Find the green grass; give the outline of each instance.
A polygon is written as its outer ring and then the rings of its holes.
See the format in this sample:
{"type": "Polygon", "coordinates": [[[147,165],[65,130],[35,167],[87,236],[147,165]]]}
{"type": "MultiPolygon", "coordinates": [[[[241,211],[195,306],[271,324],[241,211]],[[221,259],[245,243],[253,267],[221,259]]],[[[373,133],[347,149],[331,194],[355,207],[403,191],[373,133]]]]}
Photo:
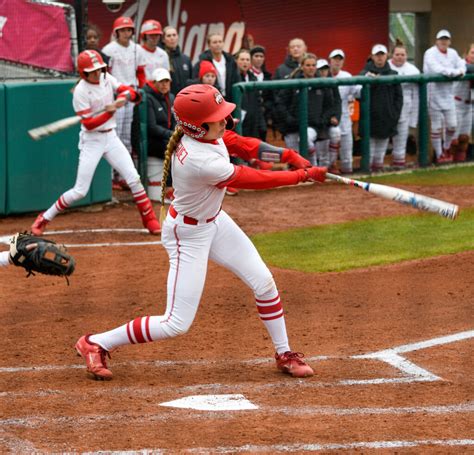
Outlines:
{"type": "Polygon", "coordinates": [[[387,184],[395,184],[418,185],[426,186],[445,185],[474,185],[474,166],[460,166],[447,169],[439,168],[421,169],[415,170],[410,173],[386,175],[372,176],[366,179],[360,179],[376,183],[387,184]]]}
{"type": "Polygon", "coordinates": [[[364,220],[325,226],[292,230],[283,232],[255,235],[252,239],[267,264],[281,268],[309,272],[320,272],[341,271],[402,261],[460,252],[474,249],[474,208],[463,210],[454,222],[432,214],[421,214],[364,220]]]}

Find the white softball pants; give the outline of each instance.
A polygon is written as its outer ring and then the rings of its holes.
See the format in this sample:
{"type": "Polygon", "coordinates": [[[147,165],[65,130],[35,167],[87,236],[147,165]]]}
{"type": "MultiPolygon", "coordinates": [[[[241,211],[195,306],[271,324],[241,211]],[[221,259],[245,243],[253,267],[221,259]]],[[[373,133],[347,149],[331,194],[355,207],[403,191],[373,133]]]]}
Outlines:
{"type": "MultiPolygon", "coordinates": [[[[259,315],[271,336],[276,352],[281,353],[290,350],[280,297],[271,273],[261,258],[254,245],[246,235],[225,212],[221,211],[213,222],[194,225],[185,224],[180,214],[174,219],[169,213],[162,227],[162,242],[169,255],[170,266],[167,283],[167,303],[165,315],[139,317],[111,331],[91,336],[90,340],[100,345],[109,351],[121,345],[141,343],[163,339],[183,334],[190,328],[198,309],[206,278],[208,260],[211,259],[234,273],[253,291],[259,315]]],[[[229,306],[229,319],[233,318],[239,310],[229,306]]]]}
{"type": "Polygon", "coordinates": [[[370,137],[370,166],[372,171],[382,170],[384,165],[384,160],[389,140],[389,138],[384,139],[378,138],[374,138],[370,137]]]}
{"type": "MultiPolygon", "coordinates": [[[[124,106],[116,111],[115,116],[117,127],[116,126],[118,136],[121,140],[130,154],[132,153],[131,134],[131,128],[133,119],[134,105],[133,103],[126,103],[124,106]]],[[[125,178],[123,174],[121,175],[125,178]]]]}
{"type": "Polygon", "coordinates": [[[450,149],[451,143],[455,136],[457,127],[456,114],[454,106],[453,109],[441,110],[430,108],[429,110],[431,122],[431,142],[436,155],[439,159],[443,152],[443,147],[445,150],[450,149]],[[443,128],[444,130],[444,145],[443,142],[443,128]]]}
{"type": "Polygon", "coordinates": [[[119,172],[124,177],[132,192],[136,193],[143,190],[139,175],[133,163],[131,156],[113,129],[113,130],[107,133],[81,131],[80,136],[79,147],[80,151],[78,168],[76,180],[74,187],[66,192],[44,213],[44,217],[48,220],[52,220],[57,214],[76,202],[84,198],[88,192],[97,167],[101,158],[104,157],[113,168],[119,172]]]}
{"type": "Polygon", "coordinates": [[[470,136],[472,131],[473,117],[473,108],[472,104],[467,104],[463,101],[456,101],[456,108],[457,126],[456,133],[455,137],[459,137],[459,135],[466,135],[470,136]]]}
{"type": "Polygon", "coordinates": [[[393,147],[392,154],[392,163],[395,165],[401,166],[405,165],[406,157],[406,149],[409,130],[409,119],[407,115],[405,118],[401,118],[397,125],[397,135],[392,138],[392,143],[393,147]]]}

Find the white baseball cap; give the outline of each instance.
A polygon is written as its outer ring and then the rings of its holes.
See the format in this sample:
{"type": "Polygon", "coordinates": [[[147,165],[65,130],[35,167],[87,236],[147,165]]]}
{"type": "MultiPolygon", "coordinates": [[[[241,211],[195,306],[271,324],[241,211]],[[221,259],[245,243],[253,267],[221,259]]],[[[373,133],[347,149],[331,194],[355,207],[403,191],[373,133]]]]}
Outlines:
{"type": "Polygon", "coordinates": [[[444,29],[443,29],[439,31],[438,32],[436,35],[436,39],[448,38],[451,39],[451,35],[449,31],[444,29]]]}
{"type": "Polygon", "coordinates": [[[158,68],[153,71],[152,76],[152,81],[156,81],[158,82],[164,80],[171,80],[171,78],[170,74],[168,70],[164,68],[158,68]]]}
{"type": "Polygon", "coordinates": [[[329,54],[329,58],[333,58],[337,56],[339,56],[343,58],[343,59],[345,58],[345,54],[343,50],[341,49],[335,49],[329,54]]]}
{"type": "Polygon", "coordinates": [[[318,58],[316,66],[318,70],[324,67],[329,67],[329,64],[327,60],[323,59],[319,59],[318,58]]]}
{"type": "Polygon", "coordinates": [[[382,53],[386,54],[388,53],[387,48],[385,45],[379,44],[377,44],[373,46],[371,53],[372,55],[376,55],[378,53],[382,53]]]}

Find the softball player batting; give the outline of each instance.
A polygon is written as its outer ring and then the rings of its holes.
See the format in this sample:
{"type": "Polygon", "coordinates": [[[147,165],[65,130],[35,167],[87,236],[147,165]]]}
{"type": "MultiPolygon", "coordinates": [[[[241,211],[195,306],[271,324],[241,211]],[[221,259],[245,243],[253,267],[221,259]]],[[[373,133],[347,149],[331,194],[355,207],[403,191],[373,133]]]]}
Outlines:
{"type": "MultiPolygon", "coordinates": [[[[264,151],[268,158],[276,157],[302,168],[292,171],[263,171],[232,164],[223,137],[235,104],[226,102],[218,90],[212,86],[198,84],[182,89],[175,98],[174,112],[178,125],[169,142],[165,159],[162,184],[164,201],[165,184],[171,164],[175,197],[163,224],[162,242],[169,256],[170,266],[167,284],[167,307],[164,315],[139,317],[113,330],[99,334],[82,336],[74,347],[85,360],[88,372],[100,379],[111,379],[113,373],[107,368],[106,355],[119,346],[160,340],[185,333],[190,327],[196,314],[204,287],[208,259],[212,260],[235,273],[253,290],[258,313],[274,344],[277,369],[296,377],[313,376],[313,370],[303,359],[303,354],[290,350],[280,296],[273,278],[251,241],[230,217],[221,208],[227,186],[251,189],[264,189],[311,180],[325,181],[326,168],[308,167],[309,162],[288,149],[281,153],[276,150],[264,151]]],[[[246,138],[234,135],[227,138],[236,147],[240,142],[245,158],[253,150],[258,150],[261,141],[252,137],[246,145],[246,138]]]]}
{"type": "Polygon", "coordinates": [[[87,116],[82,121],[79,144],[80,153],[79,164],[76,181],[74,187],[60,196],[58,200],[44,213],[39,214],[32,226],[31,230],[34,235],[41,235],[49,222],[59,213],[63,211],[77,201],[85,197],[89,190],[91,182],[100,159],[104,157],[125,179],[132,192],[136,204],[141,216],[143,224],[151,234],[159,234],[161,230],[160,225],[155,215],[151,202],[146,194],[130,155],[125,147],[116,134],[115,112],[127,103],[127,98],[137,101],[139,96],[131,87],[121,84],[113,76],[106,72],[106,65],[97,51],[87,50],[78,55],[78,69],[81,79],[74,89],[73,100],[73,107],[78,116],[87,116]],[[89,115],[102,109],[106,111],[93,116],[89,115]],[[117,99],[114,103],[114,90],[118,93],[117,99]]]}

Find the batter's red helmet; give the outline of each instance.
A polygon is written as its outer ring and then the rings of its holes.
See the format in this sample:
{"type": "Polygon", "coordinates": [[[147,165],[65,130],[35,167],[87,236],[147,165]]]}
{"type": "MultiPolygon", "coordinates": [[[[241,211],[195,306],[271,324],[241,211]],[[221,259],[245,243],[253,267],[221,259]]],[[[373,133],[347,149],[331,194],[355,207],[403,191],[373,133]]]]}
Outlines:
{"type": "Polygon", "coordinates": [[[207,122],[215,122],[223,119],[227,119],[235,108],[236,104],[227,102],[216,88],[210,85],[204,84],[195,84],[181,90],[176,96],[173,108],[174,115],[178,124],[183,130],[185,134],[195,138],[201,138],[205,135],[207,130],[201,126],[207,122]]]}
{"type": "Polygon", "coordinates": [[[77,61],[78,71],[80,75],[83,79],[86,79],[87,75],[86,73],[102,68],[106,68],[107,65],[104,62],[101,55],[97,51],[93,50],[85,50],[78,55],[77,61]]]}
{"type": "Polygon", "coordinates": [[[116,31],[120,29],[127,28],[131,28],[135,31],[135,26],[133,21],[130,17],[122,16],[116,19],[113,24],[113,33],[116,34],[116,31]]]}
{"type": "Polygon", "coordinates": [[[153,34],[163,35],[162,25],[158,21],[151,19],[152,20],[148,20],[144,21],[141,27],[140,32],[140,40],[144,40],[144,35],[153,34]]]}

